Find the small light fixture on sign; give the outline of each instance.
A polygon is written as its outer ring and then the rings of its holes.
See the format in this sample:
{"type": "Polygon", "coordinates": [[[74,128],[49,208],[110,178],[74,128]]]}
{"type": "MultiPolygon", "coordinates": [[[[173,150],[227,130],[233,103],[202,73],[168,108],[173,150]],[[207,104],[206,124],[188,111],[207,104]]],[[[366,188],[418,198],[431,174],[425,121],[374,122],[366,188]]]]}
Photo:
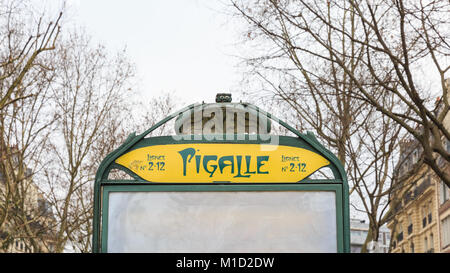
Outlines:
{"type": "Polygon", "coordinates": [[[218,93],[216,96],[216,103],[225,102],[230,102],[232,101],[231,94],[229,93],[218,93]]]}

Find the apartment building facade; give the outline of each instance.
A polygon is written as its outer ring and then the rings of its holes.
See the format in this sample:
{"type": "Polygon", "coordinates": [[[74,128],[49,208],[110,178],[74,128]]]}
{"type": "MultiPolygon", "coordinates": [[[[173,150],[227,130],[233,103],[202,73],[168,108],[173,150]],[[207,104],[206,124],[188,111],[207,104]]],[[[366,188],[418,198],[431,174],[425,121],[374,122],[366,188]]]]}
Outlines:
{"type": "Polygon", "coordinates": [[[428,167],[423,166],[423,169],[418,174],[407,181],[404,181],[402,189],[392,196],[399,202],[394,209],[395,217],[388,223],[388,227],[391,231],[392,241],[391,253],[427,253],[440,252],[439,245],[439,230],[437,210],[437,201],[436,186],[438,182],[432,174],[428,167]]]}
{"type": "MultiPolygon", "coordinates": [[[[440,182],[437,187],[437,207],[438,229],[440,230],[439,237],[439,244],[440,252],[450,253],[450,190],[448,186],[441,181],[440,182]]],[[[448,163],[446,166],[442,166],[442,168],[445,168],[447,172],[450,172],[450,166],[448,163]]],[[[447,150],[450,151],[450,141],[447,141],[447,150]]],[[[441,165],[444,165],[441,159],[441,165]]]]}
{"type": "MultiPolygon", "coordinates": [[[[412,140],[401,143],[400,152],[399,163],[396,168],[396,172],[397,178],[394,185],[395,189],[390,199],[394,215],[388,224],[392,237],[391,252],[395,253],[410,252],[428,253],[441,252],[445,252],[450,253],[450,191],[447,185],[425,164],[419,164],[419,159],[422,152],[421,146],[415,140],[412,140]]],[[[450,164],[438,156],[436,159],[440,168],[450,173],[450,164]]],[[[446,150],[450,153],[450,140],[443,138],[441,140],[446,150]]],[[[450,129],[450,114],[444,120],[444,126],[450,129]]],[[[436,108],[439,112],[439,101],[436,108]]],[[[449,85],[450,81],[446,80],[449,85]]]]}

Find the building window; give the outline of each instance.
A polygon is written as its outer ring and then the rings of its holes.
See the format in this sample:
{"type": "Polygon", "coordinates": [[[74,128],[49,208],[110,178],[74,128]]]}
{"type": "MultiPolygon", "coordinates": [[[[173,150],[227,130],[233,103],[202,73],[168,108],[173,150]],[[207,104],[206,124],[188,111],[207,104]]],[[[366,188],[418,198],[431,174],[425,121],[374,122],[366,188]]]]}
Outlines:
{"type": "Polygon", "coordinates": [[[428,216],[427,214],[428,218],[428,223],[430,224],[432,221],[432,204],[431,201],[428,205],[428,216]]]}
{"type": "Polygon", "coordinates": [[[442,230],[442,247],[444,248],[450,245],[450,216],[448,216],[441,222],[442,230]]]}
{"type": "MultiPolygon", "coordinates": [[[[440,183],[440,205],[441,205],[449,199],[449,189],[447,185],[442,181],[440,183]]],[[[450,143],[449,141],[448,143],[450,143]]]]}
{"type": "Polygon", "coordinates": [[[410,215],[408,215],[408,235],[410,235],[412,233],[413,229],[412,216],[410,215]]]}
{"type": "Polygon", "coordinates": [[[428,240],[426,236],[425,235],[424,242],[424,251],[427,252],[428,250],[428,240]]]}
{"type": "Polygon", "coordinates": [[[403,223],[401,222],[399,222],[398,229],[397,238],[396,238],[398,242],[401,242],[403,239],[403,223]]]}
{"type": "Polygon", "coordinates": [[[414,244],[412,241],[410,245],[411,253],[414,253],[414,244]]]}
{"type": "Polygon", "coordinates": [[[422,208],[422,222],[423,228],[425,228],[427,224],[426,208],[424,205],[422,208]]]}

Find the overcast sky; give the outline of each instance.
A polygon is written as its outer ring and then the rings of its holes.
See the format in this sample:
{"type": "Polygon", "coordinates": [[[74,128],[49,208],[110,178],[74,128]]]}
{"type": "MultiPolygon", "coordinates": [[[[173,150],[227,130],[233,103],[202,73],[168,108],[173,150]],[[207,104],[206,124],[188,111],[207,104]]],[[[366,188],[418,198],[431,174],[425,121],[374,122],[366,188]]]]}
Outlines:
{"type": "Polygon", "coordinates": [[[84,26],[90,35],[111,50],[119,50],[126,47],[130,61],[136,64],[138,77],[141,91],[145,96],[153,97],[163,92],[175,93],[182,101],[180,106],[202,101],[213,102],[217,92],[232,92],[235,102],[238,97],[240,74],[236,68],[237,61],[235,46],[238,40],[238,30],[224,13],[224,4],[217,0],[176,0],[166,1],[120,0],[92,0],[88,1],[72,0],[69,3],[69,20],[77,25],[84,26]]]}

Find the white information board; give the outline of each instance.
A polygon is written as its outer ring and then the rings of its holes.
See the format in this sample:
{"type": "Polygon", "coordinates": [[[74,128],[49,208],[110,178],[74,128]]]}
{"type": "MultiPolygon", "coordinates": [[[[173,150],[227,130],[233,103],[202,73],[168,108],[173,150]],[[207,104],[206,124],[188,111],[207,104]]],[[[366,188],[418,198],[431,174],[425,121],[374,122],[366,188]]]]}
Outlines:
{"type": "Polygon", "coordinates": [[[335,191],[246,191],[206,192],[152,192],[109,192],[107,242],[107,251],[115,253],[122,252],[271,252],[337,252],[336,201],[335,191]]]}

